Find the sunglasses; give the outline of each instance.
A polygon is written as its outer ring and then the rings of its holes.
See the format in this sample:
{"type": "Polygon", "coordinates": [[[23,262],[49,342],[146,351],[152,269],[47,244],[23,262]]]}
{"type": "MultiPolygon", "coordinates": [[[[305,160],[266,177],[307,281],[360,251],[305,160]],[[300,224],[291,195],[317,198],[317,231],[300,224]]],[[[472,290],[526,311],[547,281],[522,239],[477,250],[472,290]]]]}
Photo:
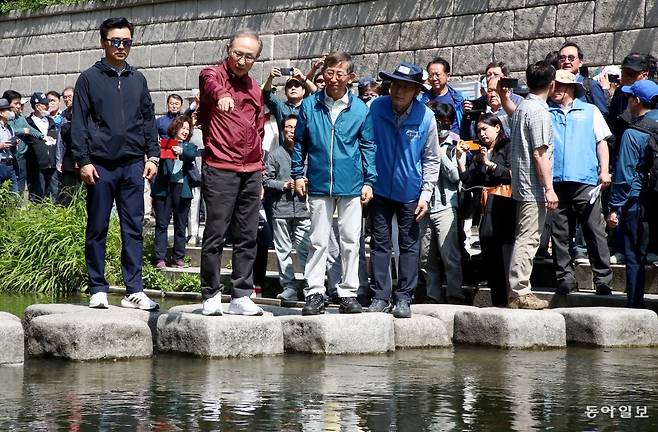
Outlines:
{"type": "Polygon", "coordinates": [[[567,61],[572,62],[578,58],[577,56],[573,55],[561,55],[558,57],[559,61],[564,61],[569,60],[567,61]]]}
{"type": "Polygon", "coordinates": [[[110,42],[111,46],[118,49],[123,43],[124,48],[130,48],[132,44],[132,40],[127,38],[123,39],[119,38],[106,38],[106,40],[110,42]]]}

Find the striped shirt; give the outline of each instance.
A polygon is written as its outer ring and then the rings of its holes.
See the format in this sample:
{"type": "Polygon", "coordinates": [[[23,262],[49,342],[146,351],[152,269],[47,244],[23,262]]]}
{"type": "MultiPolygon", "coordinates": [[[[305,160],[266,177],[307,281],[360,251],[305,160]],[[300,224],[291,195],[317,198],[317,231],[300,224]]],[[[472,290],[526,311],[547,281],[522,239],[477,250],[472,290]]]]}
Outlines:
{"type": "Polygon", "coordinates": [[[546,145],[549,158],[552,165],[553,145],[553,130],[547,104],[544,100],[530,93],[518,106],[510,121],[511,137],[511,162],[513,198],[518,201],[535,202],[545,202],[544,189],[540,180],[533,158],[533,151],[546,145]]]}

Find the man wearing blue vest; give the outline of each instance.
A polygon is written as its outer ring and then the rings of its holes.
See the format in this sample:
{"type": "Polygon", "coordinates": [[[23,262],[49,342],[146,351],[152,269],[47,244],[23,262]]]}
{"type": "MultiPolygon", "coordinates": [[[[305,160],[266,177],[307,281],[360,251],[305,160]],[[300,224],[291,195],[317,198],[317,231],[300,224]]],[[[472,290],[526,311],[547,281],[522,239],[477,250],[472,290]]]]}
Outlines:
{"type": "Polygon", "coordinates": [[[578,289],[575,277],[574,263],[569,250],[570,237],[577,218],[582,228],[592,269],[597,295],[611,295],[610,283],[612,279],[612,271],[610,267],[610,255],[606,240],[605,223],[601,209],[600,189],[610,186],[609,160],[607,140],[611,134],[602,114],[595,105],[584,102],[578,98],[586,91],[572,73],[563,69],[556,72],[555,85],[549,104],[549,111],[554,132],[553,185],[559,200],[558,206],[553,215],[551,226],[552,232],[553,257],[558,285],[556,293],[565,295],[578,289]]]}
{"type": "Polygon", "coordinates": [[[370,112],[373,121],[376,152],[375,164],[378,172],[378,179],[374,186],[374,196],[370,205],[371,233],[371,263],[374,282],[374,296],[368,312],[384,312],[389,310],[392,297],[395,302],[393,313],[396,318],[407,318],[411,316],[410,304],[418,280],[419,240],[419,222],[425,214],[439,175],[440,161],[438,153],[438,132],[433,112],[416,97],[423,88],[422,69],[414,64],[400,63],[393,73],[379,72],[380,79],[391,81],[390,96],[379,97],[371,103],[370,112]],[[396,214],[399,230],[398,239],[400,253],[397,286],[393,296],[390,271],[392,219],[396,214]]]}

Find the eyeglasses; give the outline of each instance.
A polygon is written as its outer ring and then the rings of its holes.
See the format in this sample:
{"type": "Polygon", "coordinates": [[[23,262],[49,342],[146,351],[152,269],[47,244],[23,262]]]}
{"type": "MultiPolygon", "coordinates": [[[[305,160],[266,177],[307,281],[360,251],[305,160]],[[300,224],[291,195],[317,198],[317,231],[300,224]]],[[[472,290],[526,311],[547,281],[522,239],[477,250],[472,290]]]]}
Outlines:
{"type": "Polygon", "coordinates": [[[329,79],[336,77],[336,79],[341,80],[348,76],[348,74],[341,71],[335,72],[337,71],[331,70],[324,70],[324,75],[329,79]]]}
{"type": "Polygon", "coordinates": [[[569,60],[567,61],[572,62],[578,58],[580,58],[577,56],[572,54],[570,55],[561,55],[558,57],[559,61],[564,61],[569,60]]]}
{"type": "Polygon", "coordinates": [[[439,72],[436,72],[432,73],[428,73],[428,77],[431,79],[435,78],[439,78],[443,76],[444,76],[444,74],[439,72]]]}
{"type": "Polygon", "coordinates": [[[237,61],[238,60],[243,59],[248,63],[253,63],[256,59],[256,57],[250,54],[246,54],[240,51],[233,50],[231,53],[237,61]]]}
{"type": "Polygon", "coordinates": [[[110,42],[111,46],[118,49],[123,44],[124,48],[130,48],[132,44],[132,40],[127,38],[123,39],[119,38],[106,38],[106,40],[110,42]]]}

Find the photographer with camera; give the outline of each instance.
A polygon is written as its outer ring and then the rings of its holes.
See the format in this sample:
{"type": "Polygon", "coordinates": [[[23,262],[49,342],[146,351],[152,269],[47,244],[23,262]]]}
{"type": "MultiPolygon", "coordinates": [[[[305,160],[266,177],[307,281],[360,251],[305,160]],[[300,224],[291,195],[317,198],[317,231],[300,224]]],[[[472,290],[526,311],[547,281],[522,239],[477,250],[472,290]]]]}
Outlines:
{"type": "Polygon", "coordinates": [[[279,128],[279,144],[283,145],[285,132],[282,128],[284,118],[290,115],[298,115],[303,100],[305,96],[313,93],[318,90],[314,83],[305,77],[303,73],[298,68],[290,67],[273,67],[263,86],[263,95],[265,103],[274,117],[279,128]],[[272,89],[272,83],[274,79],[283,76],[288,76],[285,86],[286,101],[280,100],[272,89]]]}
{"type": "Polygon", "coordinates": [[[464,186],[468,188],[482,186],[482,216],[479,228],[479,235],[483,261],[493,306],[507,307],[508,273],[515,233],[516,211],[516,203],[511,197],[511,180],[510,141],[504,129],[501,119],[493,113],[484,113],[479,119],[476,125],[477,134],[482,145],[474,156],[471,165],[460,175],[464,186]]]}

